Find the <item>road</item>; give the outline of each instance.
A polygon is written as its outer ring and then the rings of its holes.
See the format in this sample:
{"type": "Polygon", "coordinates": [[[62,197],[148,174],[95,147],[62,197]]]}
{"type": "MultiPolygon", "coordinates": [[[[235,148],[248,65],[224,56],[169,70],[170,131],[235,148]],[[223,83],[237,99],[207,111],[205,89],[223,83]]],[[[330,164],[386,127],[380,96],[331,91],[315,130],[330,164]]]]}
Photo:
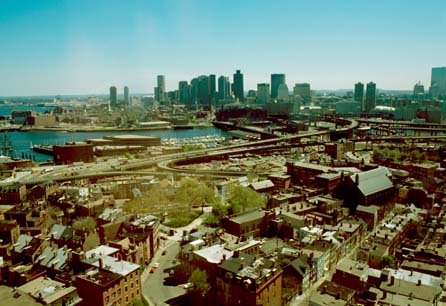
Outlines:
{"type": "Polygon", "coordinates": [[[164,278],[168,276],[168,273],[163,271],[173,266],[173,261],[179,253],[180,247],[178,242],[173,240],[162,240],[162,245],[154,257],[151,264],[149,266],[143,273],[141,277],[142,293],[150,306],[167,305],[165,301],[182,295],[186,293],[185,289],[179,286],[164,286],[163,284],[164,278]],[[150,269],[156,261],[160,264],[154,273],[150,273],[150,269]],[[162,255],[163,251],[167,251],[165,255],[162,255]]]}
{"type": "MultiPolygon", "coordinates": [[[[19,184],[34,185],[44,183],[51,181],[65,181],[79,179],[88,179],[93,177],[110,176],[115,176],[127,171],[131,171],[156,166],[163,165],[163,162],[196,158],[207,157],[208,155],[219,156],[218,152],[227,154],[230,152],[240,153],[245,151],[249,151],[254,147],[273,145],[272,148],[279,146],[282,141],[296,141],[305,138],[328,135],[329,131],[318,131],[313,133],[295,135],[238,144],[215,148],[212,148],[196,151],[176,153],[172,154],[135,160],[120,161],[117,159],[99,163],[81,163],[75,166],[58,166],[51,170],[47,171],[40,171],[36,173],[29,171],[26,175],[16,176],[0,182],[0,185],[6,185],[19,184]]],[[[243,173],[235,173],[228,171],[220,171],[218,175],[243,175],[243,173]]],[[[182,170],[175,169],[164,169],[164,170],[180,172],[182,170]]],[[[163,167],[168,168],[167,163],[163,167]]],[[[205,174],[217,174],[213,172],[205,174]]]]}

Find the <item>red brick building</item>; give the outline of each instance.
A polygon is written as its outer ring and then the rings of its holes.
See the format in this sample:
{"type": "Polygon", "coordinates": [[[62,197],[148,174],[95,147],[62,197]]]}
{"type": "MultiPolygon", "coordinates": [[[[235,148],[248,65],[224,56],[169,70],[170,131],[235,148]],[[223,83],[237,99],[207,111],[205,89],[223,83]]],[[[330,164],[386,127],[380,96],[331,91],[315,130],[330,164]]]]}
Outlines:
{"type": "Polygon", "coordinates": [[[254,256],[243,253],[238,254],[236,252],[233,257],[223,262],[219,267],[217,278],[217,306],[235,305],[254,306],[261,305],[278,306],[282,305],[282,270],[278,267],[274,267],[274,263],[270,260],[261,258],[256,260],[254,256]]]}

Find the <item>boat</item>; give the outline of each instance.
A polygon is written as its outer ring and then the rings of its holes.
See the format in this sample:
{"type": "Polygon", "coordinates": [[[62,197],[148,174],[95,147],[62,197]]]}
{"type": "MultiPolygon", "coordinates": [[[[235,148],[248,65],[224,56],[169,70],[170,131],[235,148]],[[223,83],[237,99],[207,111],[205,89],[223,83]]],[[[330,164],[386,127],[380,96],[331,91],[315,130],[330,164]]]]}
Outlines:
{"type": "Polygon", "coordinates": [[[49,155],[53,156],[53,146],[35,145],[33,145],[32,148],[33,151],[37,152],[42,154],[49,155]]]}

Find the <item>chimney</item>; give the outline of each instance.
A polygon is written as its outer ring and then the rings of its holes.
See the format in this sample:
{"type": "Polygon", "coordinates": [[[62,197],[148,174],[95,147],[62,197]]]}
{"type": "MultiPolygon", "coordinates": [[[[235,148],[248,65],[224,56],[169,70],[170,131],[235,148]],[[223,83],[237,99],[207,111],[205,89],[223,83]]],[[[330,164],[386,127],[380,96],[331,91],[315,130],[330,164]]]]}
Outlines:
{"type": "Polygon", "coordinates": [[[386,299],[387,297],[387,291],[384,291],[382,292],[383,294],[381,298],[382,299],[386,299]]]}
{"type": "Polygon", "coordinates": [[[99,257],[99,269],[102,270],[103,270],[103,261],[101,257],[99,257]]]}
{"type": "Polygon", "coordinates": [[[390,286],[393,286],[394,285],[395,277],[396,276],[391,276],[390,281],[390,286]]]}
{"type": "Polygon", "coordinates": [[[417,286],[420,286],[421,284],[421,279],[418,279],[417,284],[417,286]]]}
{"type": "Polygon", "coordinates": [[[359,186],[359,176],[357,173],[355,177],[355,182],[356,186],[359,186]]]}

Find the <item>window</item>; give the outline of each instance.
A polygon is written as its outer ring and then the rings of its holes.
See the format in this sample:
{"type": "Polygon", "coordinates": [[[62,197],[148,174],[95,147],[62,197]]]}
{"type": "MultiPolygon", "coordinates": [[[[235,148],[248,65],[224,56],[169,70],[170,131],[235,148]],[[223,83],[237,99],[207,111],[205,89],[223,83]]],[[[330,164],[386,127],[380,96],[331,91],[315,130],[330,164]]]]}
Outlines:
{"type": "Polygon", "coordinates": [[[128,291],[128,287],[126,285],[125,287],[125,292],[127,292],[128,291]]]}

